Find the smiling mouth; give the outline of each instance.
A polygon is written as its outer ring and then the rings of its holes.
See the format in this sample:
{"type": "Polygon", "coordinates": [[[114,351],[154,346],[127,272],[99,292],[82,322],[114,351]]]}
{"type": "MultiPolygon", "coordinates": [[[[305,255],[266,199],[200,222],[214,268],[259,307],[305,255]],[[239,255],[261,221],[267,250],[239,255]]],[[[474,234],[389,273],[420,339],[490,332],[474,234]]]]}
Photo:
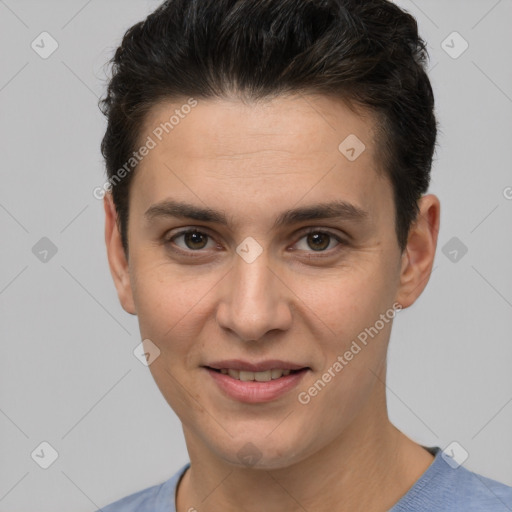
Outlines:
{"type": "Polygon", "coordinates": [[[233,379],[246,382],[250,381],[263,382],[268,382],[272,380],[276,380],[291,375],[289,374],[299,373],[307,370],[307,368],[297,369],[299,370],[279,369],[279,368],[256,372],[232,369],[218,369],[209,367],[205,367],[220,374],[227,375],[233,379]]]}

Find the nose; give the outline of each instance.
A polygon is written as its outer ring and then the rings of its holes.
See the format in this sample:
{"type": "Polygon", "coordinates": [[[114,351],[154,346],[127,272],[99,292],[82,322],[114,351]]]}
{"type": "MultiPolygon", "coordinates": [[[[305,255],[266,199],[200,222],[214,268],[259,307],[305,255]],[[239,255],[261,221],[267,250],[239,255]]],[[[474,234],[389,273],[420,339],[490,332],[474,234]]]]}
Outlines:
{"type": "Polygon", "coordinates": [[[217,310],[217,322],[222,328],[230,331],[243,341],[257,341],[263,339],[265,335],[273,331],[284,331],[290,328],[292,320],[291,305],[292,292],[288,289],[277,271],[270,268],[264,251],[255,261],[248,263],[241,258],[236,258],[234,266],[223,281],[219,291],[222,295],[217,310]]]}

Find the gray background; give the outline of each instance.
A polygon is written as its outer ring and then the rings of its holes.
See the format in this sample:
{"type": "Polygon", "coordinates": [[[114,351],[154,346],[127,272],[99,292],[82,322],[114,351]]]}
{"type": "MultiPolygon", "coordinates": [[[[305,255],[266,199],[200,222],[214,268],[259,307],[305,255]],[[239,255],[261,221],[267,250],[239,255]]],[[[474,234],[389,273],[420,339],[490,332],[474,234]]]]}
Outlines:
{"type": "MultiPolygon", "coordinates": [[[[104,65],[126,29],[156,7],[158,1],[96,0],[50,1],[0,0],[0,113],[1,155],[0,223],[0,296],[2,355],[0,362],[0,512],[36,511],[41,512],[88,511],[170,477],[188,459],[179,422],[162,397],[149,372],[132,354],[140,341],[137,321],[120,308],[108,268],[104,246],[102,202],[93,197],[92,190],[104,182],[103,162],[98,148],[106,124],[96,105],[104,90],[104,65]],[[58,459],[45,471],[30,456],[43,440],[57,449],[58,459]],[[44,60],[30,46],[43,30],[49,32],[60,47],[44,60]],[[36,256],[45,236],[58,248],[55,255],[49,252],[45,263],[36,256]]],[[[430,71],[441,129],[431,188],[442,202],[441,227],[434,271],[427,289],[414,306],[400,314],[394,325],[389,360],[389,411],[395,424],[419,443],[444,447],[455,440],[470,454],[463,466],[512,485],[512,343],[512,287],[511,252],[512,188],[511,156],[512,138],[511,0],[448,1],[403,0],[398,3],[416,16],[431,55],[430,71]],[[454,31],[458,31],[470,46],[458,59],[447,54],[440,44],[454,31]],[[468,249],[462,258],[461,243],[468,249]]],[[[448,39],[452,54],[462,49],[461,40],[448,39]]]]}

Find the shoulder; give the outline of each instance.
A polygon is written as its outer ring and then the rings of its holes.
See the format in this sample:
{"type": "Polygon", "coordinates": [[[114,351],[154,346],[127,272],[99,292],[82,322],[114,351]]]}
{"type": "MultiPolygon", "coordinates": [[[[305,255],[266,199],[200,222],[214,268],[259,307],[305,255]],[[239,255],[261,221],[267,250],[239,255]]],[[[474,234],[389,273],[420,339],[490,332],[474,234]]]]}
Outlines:
{"type": "Polygon", "coordinates": [[[175,512],[175,493],[178,482],[190,465],[188,464],[183,467],[167,481],[142,490],[121,499],[101,508],[96,512],[175,512]]]}
{"type": "Polygon", "coordinates": [[[431,452],[435,454],[435,458],[431,465],[404,497],[389,512],[408,512],[430,510],[442,510],[448,512],[510,512],[512,508],[512,488],[504,484],[471,471],[459,465],[438,448],[434,448],[431,452]]]}
{"type": "Polygon", "coordinates": [[[510,512],[512,509],[512,488],[504,484],[476,473],[468,470],[462,467],[454,468],[448,467],[445,479],[447,484],[444,489],[445,495],[445,499],[448,500],[447,494],[451,493],[451,500],[453,504],[453,510],[457,511],[462,510],[469,512],[510,512]]]}

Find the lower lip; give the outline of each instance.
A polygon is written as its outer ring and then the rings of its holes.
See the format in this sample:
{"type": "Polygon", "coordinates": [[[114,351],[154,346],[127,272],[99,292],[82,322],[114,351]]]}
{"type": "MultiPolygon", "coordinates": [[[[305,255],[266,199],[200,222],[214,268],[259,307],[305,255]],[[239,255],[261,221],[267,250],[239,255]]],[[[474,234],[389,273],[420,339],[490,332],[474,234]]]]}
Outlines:
{"type": "Polygon", "coordinates": [[[208,368],[205,368],[213,379],[223,392],[231,398],[241,402],[250,403],[260,403],[272,401],[280,397],[297,386],[308,369],[304,369],[276,379],[264,382],[252,381],[242,381],[208,368]]]}

